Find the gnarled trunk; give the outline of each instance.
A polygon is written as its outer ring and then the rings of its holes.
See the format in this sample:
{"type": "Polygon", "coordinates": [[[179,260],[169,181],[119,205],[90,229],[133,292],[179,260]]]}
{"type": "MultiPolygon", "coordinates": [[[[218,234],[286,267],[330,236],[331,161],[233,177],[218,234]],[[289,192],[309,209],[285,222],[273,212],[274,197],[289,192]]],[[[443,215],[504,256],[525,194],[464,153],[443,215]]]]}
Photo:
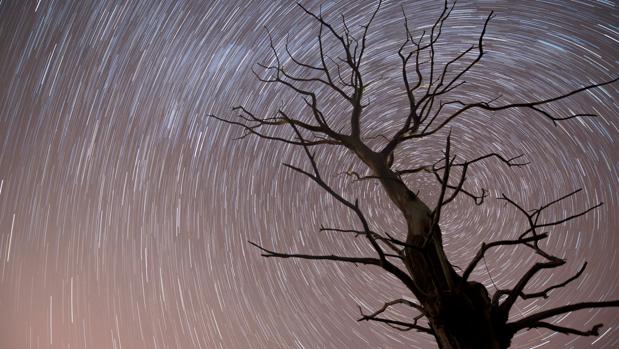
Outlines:
{"type": "Polygon", "coordinates": [[[439,228],[427,231],[425,235],[409,234],[407,243],[418,248],[410,247],[406,249],[406,266],[421,294],[416,295],[425,310],[425,314],[428,319],[439,347],[443,349],[499,349],[508,348],[511,340],[511,336],[504,327],[506,321],[492,306],[487,290],[482,284],[463,280],[448,263],[446,267],[443,261],[447,261],[442,245],[439,228]]]}
{"type": "Polygon", "coordinates": [[[493,311],[487,292],[482,284],[470,282],[463,282],[454,291],[441,294],[436,299],[424,302],[429,320],[439,347],[445,349],[501,349],[508,348],[512,335],[507,335],[501,321],[493,311]]]}
{"type": "Polygon", "coordinates": [[[512,335],[505,329],[506,319],[492,305],[486,289],[482,284],[463,280],[455,271],[449,262],[443,249],[441,231],[428,205],[410,191],[402,181],[377,155],[366,148],[358,149],[357,155],[372,168],[392,202],[399,208],[407,224],[407,235],[405,253],[405,265],[417,288],[413,291],[423,308],[439,347],[443,349],[503,349],[509,347],[512,335]]]}

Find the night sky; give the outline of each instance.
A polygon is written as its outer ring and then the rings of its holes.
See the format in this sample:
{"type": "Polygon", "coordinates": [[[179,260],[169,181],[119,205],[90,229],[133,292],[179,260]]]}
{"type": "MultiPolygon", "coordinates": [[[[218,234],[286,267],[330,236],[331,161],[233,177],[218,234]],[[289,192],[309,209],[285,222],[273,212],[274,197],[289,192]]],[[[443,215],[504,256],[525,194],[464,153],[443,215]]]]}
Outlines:
{"type": "MultiPolygon", "coordinates": [[[[256,62],[272,62],[264,25],[272,32],[275,45],[281,50],[288,34],[293,52],[315,63],[317,25],[291,1],[0,0],[0,348],[233,348],[435,348],[432,336],[413,332],[400,332],[378,324],[358,323],[359,305],[367,312],[392,299],[411,296],[397,280],[374,268],[319,262],[262,258],[248,240],[282,251],[369,255],[371,249],[362,238],[317,232],[320,225],[354,227],[354,218],[310,181],[280,166],[282,161],[307,166],[302,150],[255,138],[233,141],[242,131],[205,116],[235,117],[230,108],[241,103],[259,115],[268,115],[281,106],[299,112],[299,100],[287,90],[257,82],[251,71],[256,62]]],[[[470,159],[492,150],[512,157],[524,153],[531,166],[513,169],[489,161],[472,169],[468,185],[487,188],[492,198],[504,192],[531,209],[580,187],[584,191],[546,213],[548,219],[564,217],[602,201],[604,205],[588,215],[552,230],[546,248],[569,261],[564,267],[540,274],[529,286],[531,291],[568,278],[588,260],[587,273],[568,287],[551,292],[551,298],[517,303],[513,318],[569,302],[618,299],[619,213],[619,84],[615,83],[545,107],[559,115],[589,111],[600,116],[553,124],[542,116],[525,111],[465,114],[452,125],[454,150],[461,159],[470,159]]],[[[496,10],[486,36],[487,55],[467,76],[457,95],[466,100],[487,100],[501,95],[502,103],[551,97],[588,84],[609,80],[619,73],[619,13],[615,1],[526,1],[460,1],[452,14],[438,47],[440,60],[447,61],[476,40],[486,15],[496,10]]],[[[406,104],[399,74],[397,49],[404,38],[400,2],[386,0],[371,32],[365,70],[375,85],[368,91],[372,104],[363,122],[367,138],[394,131],[400,124],[406,104]]],[[[446,208],[441,222],[447,253],[455,265],[465,267],[483,241],[517,237],[526,225],[517,211],[491,198],[479,208],[463,197],[446,208]]],[[[375,226],[403,237],[402,220],[374,182],[353,182],[341,172],[366,170],[349,152],[325,147],[316,155],[330,184],[349,198],[359,197],[364,212],[375,226]]],[[[613,309],[583,310],[553,319],[553,323],[587,329],[602,321],[601,337],[575,337],[538,330],[520,333],[513,339],[516,348],[619,348],[619,310],[613,309]]],[[[473,275],[492,291],[511,286],[536,258],[525,248],[503,248],[489,254],[473,275]]],[[[445,138],[443,133],[399,150],[395,165],[404,166],[440,158],[445,138]]],[[[334,22],[344,13],[352,25],[363,23],[376,4],[372,1],[323,1],[321,10],[334,22]]],[[[440,1],[404,1],[404,7],[412,28],[428,29],[442,7],[440,1]]],[[[336,125],[345,125],[345,102],[323,91],[323,105],[336,125]]],[[[433,198],[433,178],[423,174],[409,181],[422,198],[433,198]]],[[[302,1],[310,10],[319,11],[319,1],[302,1]]]]}

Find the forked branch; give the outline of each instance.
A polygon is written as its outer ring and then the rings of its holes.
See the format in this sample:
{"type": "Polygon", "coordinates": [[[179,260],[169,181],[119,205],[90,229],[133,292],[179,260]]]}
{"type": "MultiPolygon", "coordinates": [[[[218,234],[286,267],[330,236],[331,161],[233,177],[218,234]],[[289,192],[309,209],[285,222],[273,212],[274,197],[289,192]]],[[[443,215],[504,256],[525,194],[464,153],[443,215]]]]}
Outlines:
{"type": "MultiPolygon", "coordinates": [[[[577,273],[568,279],[558,284],[550,286],[541,291],[530,293],[525,292],[525,287],[538,272],[544,269],[550,269],[559,267],[565,264],[564,260],[545,251],[539,246],[539,242],[548,236],[547,232],[538,233],[538,229],[562,224],[582,216],[601,205],[601,203],[564,218],[548,222],[540,222],[540,216],[547,208],[571,197],[581,191],[578,189],[533,210],[527,210],[504,194],[500,198],[514,207],[526,217],[529,227],[518,239],[506,242],[497,242],[486,245],[484,244],[463,275],[466,279],[489,247],[507,244],[516,245],[520,244],[530,248],[547,260],[535,263],[520,279],[512,289],[499,290],[494,294],[492,302],[494,306],[497,306],[500,313],[507,317],[511,309],[518,298],[526,299],[535,298],[547,298],[549,292],[555,289],[563,287],[580,277],[586,268],[586,262],[577,273]],[[507,296],[501,304],[501,298],[507,296]]],[[[513,324],[515,332],[524,328],[556,326],[541,321],[547,318],[574,310],[598,307],[608,307],[619,306],[619,301],[609,301],[607,302],[584,302],[553,309],[534,314],[513,324]]],[[[565,333],[595,333],[591,331],[585,332],[569,329],[564,329],[565,333]]]]}
{"type": "Polygon", "coordinates": [[[431,328],[423,326],[417,323],[419,320],[424,317],[422,306],[406,299],[397,299],[386,303],[379,309],[371,314],[364,314],[360,306],[359,309],[362,317],[356,321],[374,321],[384,323],[392,327],[402,331],[406,331],[414,329],[420,332],[431,334],[433,334],[431,328]],[[415,316],[412,323],[395,320],[379,317],[382,314],[389,308],[398,304],[406,305],[419,311],[419,315],[415,316]]]}
{"type": "MultiPolygon", "coordinates": [[[[290,115],[281,108],[270,117],[256,115],[242,105],[233,110],[239,114],[233,120],[210,115],[213,119],[241,128],[241,139],[251,136],[302,147],[309,163],[308,169],[290,164],[284,166],[308,177],[353,214],[358,224],[350,229],[321,227],[321,231],[350,234],[365,239],[373,249],[375,256],[362,257],[327,254],[286,253],[270,250],[252,242],[266,257],[333,261],[358,265],[376,265],[398,278],[429,309],[440,303],[442,295],[420,291],[439,288],[427,286],[444,276],[450,291],[458,291],[490,249],[501,246],[526,246],[545,259],[534,264],[511,289],[499,290],[494,294],[492,306],[502,314],[499,326],[505,325],[512,334],[526,328],[545,328],[561,333],[586,336],[599,334],[601,323],[588,330],[578,330],[549,323],[549,318],[582,309],[619,306],[619,301],[585,302],[549,309],[507,324],[510,310],[518,299],[546,298],[551,291],[566,286],[583,274],[587,263],[574,275],[566,280],[536,292],[527,292],[526,287],[540,271],[564,265],[564,260],[543,250],[539,244],[550,234],[544,229],[559,225],[582,216],[599,207],[601,203],[560,219],[542,220],[543,211],[581,191],[575,191],[533,210],[527,210],[505,195],[500,198],[526,216],[528,227],[517,239],[484,243],[463,272],[462,278],[458,278],[444,253],[440,235],[440,217],[443,209],[460,194],[468,196],[480,205],[489,194],[484,188],[480,193],[465,186],[469,170],[476,164],[491,158],[509,167],[522,167],[529,163],[520,160],[522,155],[510,158],[496,153],[489,153],[467,161],[457,160],[451,149],[451,139],[449,135],[443,158],[434,164],[394,170],[396,148],[406,142],[433,135],[467,112],[482,110],[496,112],[520,109],[539,114],[555,123],[577,117],[588,117],[594,114],[573,113],[561,117],[548,106],[577,94],[617,82],[619,78],[578,88],[550,98],[499,105],[498,98],[470,103],[447,97],[450,93],[464,84],[464,76],[478,65],[484,55],[484,38],[493,13],[486,18],[477,41],[440,66],[435,52],[445,24],[454,7],[445,0],[442,11],[432,26],[415,37],[404,14],[405,39],[398,52],[408,108],[400,117],[400,124],[392,137],[384,136],[376,147],[368,145],[362,134],[362,115],[369,103],[363,104],[364,94],[371,83],[364,80],[362,65],[367,52],[369,30],[381,6],[381,0],[359,33],[354,33],[343,16],[341,26],[334,26],[319,13],[312,12],[300,5],[301,9],[318,23],[318,57],[314,62],[292,52],[286,40],[285,51],[279,53],[270,34],[269,43],[273,56],[270,63],[257,65],[264,70],[263,74],[254,73],[259,81],[283,87],[299,98],[304,115],[290,115]],[[348,199],[330,186],[321,174],[313,150],[319,145],[337,145],[349,150],[371,170],[364,177],[351,170],[346,173],[357,180],[378,179],[391,200],[405,216],[408,230],[405,242],[386,233],[379,234],[365,216],[357,199],[348,199]],[[431,211],[401,176],[429,172],[440,184],[440,193],[435,207],[431,211]],[[334,120],[342,120],[341,115],[330,115],[319,98],[326,89],[348,108],[344,125],[333,128],[334,120]],[[411,263],[431,258],[432,268],[417,268],[411,263]],[[436,268],[436,262],[426,245],[431,240],[443,273],[436,268]],[[337,56],[330,56],[328,39],[334,40],[339,52],[337,56]],[[419,244],[409,236],[425,237],[419,244]],[[274,132],[283,129],[291,134],[274,132]]],[[[438,320],[419,304],[403,299],[384,303],[382,308],[370,314],[363,314],[359,321],[377,321],[402,331],[413,330],[433,334],[433,329],[417,322],[426,314],[431,322],[438,320]],[[397,304],[407,305],[420,312],[411,323],[382,317],[387,309],[397,304]]]]}
{"type": "Polygon", "coordinates": [[[543,290],[538,292],[531,293],[527,293],[521,292],[519,296],[523,299],[539,298],[543,298],[545,299],[549,297],[549,292],[555,289],[564,287],[571,282],[575,280],[581,276],[586,268],[588,262],[585,262],[578,272],[571,277],[560,283],[550,286],[543,290]]]}
{"type": "Polygon", "coordinates": [[[496,241],[488,243],[482,243],[482,244],[480,249],[464,271],[462,277],[464,280],[468,280],[468,278],[475,268],[480,261],[484,258],[485,254],[489,249],[500,246],[510,246],[526,244],[544,239],[548,237],[548,233],[542,233],[542,234],[525,238],[516,239],[512,240],[504,240],[496,241]]]}

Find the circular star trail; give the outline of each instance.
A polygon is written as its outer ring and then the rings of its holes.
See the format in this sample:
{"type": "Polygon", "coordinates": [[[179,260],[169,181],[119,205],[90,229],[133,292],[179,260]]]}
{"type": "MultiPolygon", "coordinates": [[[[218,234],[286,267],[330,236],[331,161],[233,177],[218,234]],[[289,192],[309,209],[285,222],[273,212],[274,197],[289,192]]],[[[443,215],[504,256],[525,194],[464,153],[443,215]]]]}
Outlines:
{"type": "MultiPolygon", "coordinates": [[[[287,90],[258,82],[251,72],[257,62],[272,62],[265,25],[280,50],[288,38],[292,52],[308,60],[317,59],[316,24],[291,1],[122,1],[0,0],[0,308],[0,347],[11,348],[434,348],[433,338],[424,334],[397,331],[377,324],[357,322],[359,308],[376,309],[389,299],[412,296],[393,278],[376,269],[320,262],[266,259],[247,240],[282,251],[362,255],[371,252],[361,239],[317,232],[320,225],[354,226],[353,218],[315,185],[281,167],[282,161],[307,166],[301,149],[249,137],[238,141],[241,130],[205,117],[208,113],[233,118],[232,107],[241,104],[263,116],[283,107],[299,112],[299,100],[287,90]]],[[[581,187],[583,192],[548,212],[548,219],[564,217],[601,201],[605,204],[588,215],[553,229],[545,247],[569,262],[535,279],[529,287],[541,289],[571,276],[588,260],[587,274],[567,287],[553,291],[550,298],[517,303],[513,318],[569,302],[619,299],[617,273],[619,214],[619,125],[618,84],[580,94],[547,107],[560,115],[586,111],[599,117],[565,121],[555,126],[548,119],[525,111],[466,115],[452,124],[454,151],[464,160],[492,151],[514,156],[524,153],[531,166],[513,169],[492,163],[474,168],[468,184],[488,188],[491,198],[506,193],[531,209],[581,187]]],[[[487,51],[481,64],[468,73],[458,95],[469,100],[499,99],[506,102],[548,98],[588,84],[616,78],[619,55],[618,11],[615,1],[461,1],[451,15],[439,45],[439,60],[445,62],[474,42],[489,11],[496,11],[485,40],[487,51]]],[[[366,73],[376,83],[369,92],[372,104],[362,122],[368,138],[397,128],[406,105],[398,79],[397,48],[404,38],[401,2],[386,1],[371,30],[366,73]]],[[[526,225],[519,213],[492,199],[479,208],[463,198],[446,208],[442,223],[447,254],[457,266],[464,267],[483,241],[516,237],[526,225]]],[[[351,198],[359,197],[364,212],[381,230],[402,231],[400,218],[374,182],[353,183],[342,172],[365,169],[348,152],[326,148],[318,152],[318,162],[332,186],[351,198]]],[[[575,311],[552,321],[584,330],[604,322],[600,337],[576,337],[535,330],[516,335],[513,348],[610,348],[619,347],[619,313],[612,309],[575,311]]],[[[493,291],[511,286],[535,259],[525,249],[501,249],[489,255],[473,276],[493,291]]],[[[344,13],[353,27],[364,22],[377,3],[370,1],[308,1],[303,5],[336,21],[344,13]]],[[[397,153],[396,165],[416,164],[441,155],[443,135],[406,146],[397,153]]],[[[427,29],[441,11],[439,1],[408,1],[402,3],[412,28],[427,29]]],[[[319,91],[336,124],[344,104],[326,91],[319,91]]],[[[423,198],[432,198],[431,178],[422,176],[410,181],[423,198]]]]}

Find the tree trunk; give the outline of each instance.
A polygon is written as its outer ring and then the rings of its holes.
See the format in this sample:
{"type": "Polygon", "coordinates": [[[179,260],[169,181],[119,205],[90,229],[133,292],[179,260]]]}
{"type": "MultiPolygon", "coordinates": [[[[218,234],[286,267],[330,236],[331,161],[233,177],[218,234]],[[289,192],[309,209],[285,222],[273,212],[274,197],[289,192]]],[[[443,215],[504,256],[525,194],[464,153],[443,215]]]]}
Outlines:
{"type": "Polygon", "coordinates": [[[439,347],[443,349],[503,349],[509,347],[512,335],[505,329],[506,317],[493,308],[487,290],[482,284],[463,280],[455,271],[445,255],[442,243],[441,231],[428,206],[412,192],[407,187],[397,175],[387,167],[385,163],[366,147],[357,153],[364,162],[368,164],[380,181],[390,199],[401,211],[407,224],[407,246],[405,250],[405,264],[418,290],[412,290],[424,309],[424,314],[428,320],[439,347]]]}
{"type": "Polygon", "coordinates": [[[406,248],[406,265],[420,292],[417,297],[423,306],[436,340],[440,349],[501,349],[509,347],[511,337],[504,328],[505,320],[493,308],[486,288],[481,283],[464,281],[454,270],[450,264],[444,265],[443,261],[447,261],[442,245],[439,228],[428,230],[425,235],[409,234],[407,243],[418,248],[406,248]],[[429,236],[431,241],[425,236],[429,236]]]}
{"type": "Polygon", "coordinates": [[[436,340],[440,349],[501,349],[509,347],[511,337],[504,327],[506,320],[493,308],[486,288],[481,283],[464,281],[449,264],[445,267],[441,261],[447,261],[442,246],[439,228],[426,232],[434,242],[429,242],[426,238],[416,235],[409,235],[407,241],[411,245],[421,248],[406,248],[406,265],[421,294],[416,296],[423,306],[436,340]]]}
{"type": "MultiPolygon", "coordinates": [[[[493,313],[490,299],[484,286],[478,283],[464,281],[455,271],[448,261],[443,249],[441,231],[438,225],[431,226],[430,209],[423,215],[413,215],[414,220],[408,222],[409,230],[406,243],[419,248],[407,248],[405,264],[421,293],[417,297],[423,306],[439,347],[443,349],[500,349],[508,347],[508,343],[501,345],[501,328],[494,328],[500,322],[493,313]],[[425,231],[413,228],[426,227],[425,231]]],[[[416,203],[416,207],[428,207],[424,204],[416,203]]],[[[412,197],[411,200],[421,200],[412,197]]]]}

